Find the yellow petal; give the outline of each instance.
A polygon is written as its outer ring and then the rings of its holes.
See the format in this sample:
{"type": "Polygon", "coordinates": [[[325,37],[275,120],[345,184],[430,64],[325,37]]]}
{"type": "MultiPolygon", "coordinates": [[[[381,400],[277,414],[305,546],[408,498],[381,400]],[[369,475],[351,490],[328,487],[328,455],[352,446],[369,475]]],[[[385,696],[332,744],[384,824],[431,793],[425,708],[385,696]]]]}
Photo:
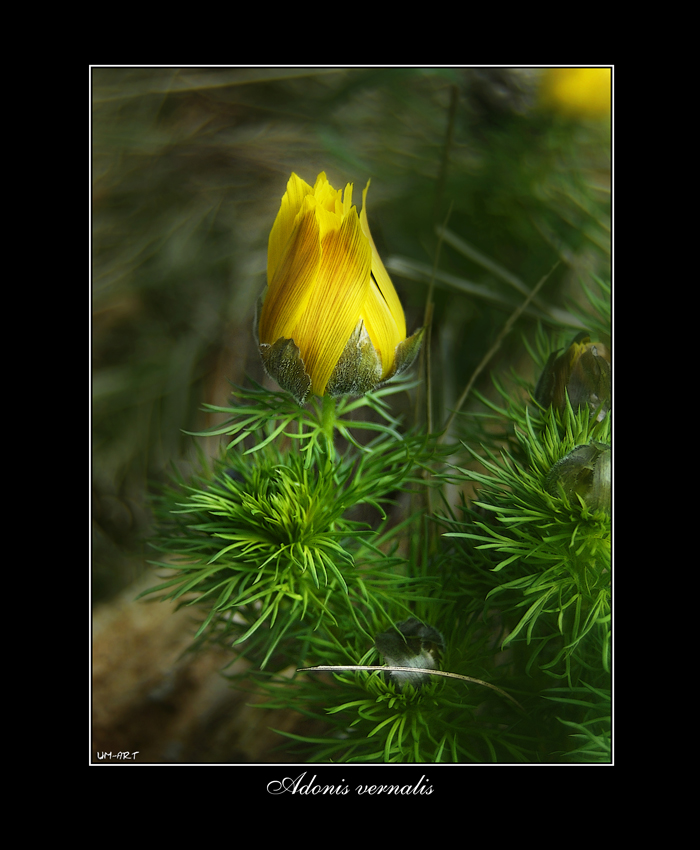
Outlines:
{"type": "Polygon", "coordinates": [[[292,233],[282,254],[280,262],[269,284],[260,315],[259,338],[260,343],[272,344],[282,337],[290,338],[312,294],[321,263],[322,253],[319,226],[316,216],[313,196],[309,195],[303,199],[302,207],[297,214],[292,233]]]}
{"type": "Polygon", "coordinates": [[[381,291],[372,277],[367,296],[363,305],[361,315],[370,338],[381,359],[382,367],[382,379],[392,372],[394,365],[395,347],[405,338],[405,334],[401,334],[394,317],[390,311],[381,291]]]}
{"type": "Polygon", "coordinates": [[[268,284],[271,282],[282,259],[289,240],[292,234],[296,217],[302,206],[305,197],[315,191],[293,172],[290,178],[271,232],[268,245],[268,284]]]}
{"type": "Polygon", "coordinates": [[[317,206],[317,216],[321,226],[321,238],[323,239],[327,232],[339,229],[345,215],[349,213],[351,207],[352,191],[352,183],[346,186],[344,199],[342,190],[336,190],[328,182],[323,171],[318,177],[313,191],[317,206]]]}
{"type": "Polygon", "coordinates": [[[356,325],[369,288],[372,257],[370,245],[362,231],[357,213],[354,209],[344,218],[339,230],[329,231],[322,241],[322,258],[312,294],[292,336],[299,347],[306,369],[312,380],[312,391],[318,395],[323,395],[327,383],[356,325]]]}
{"type": "Polygon", "coordinates": [[[404,339],[406,335],[406,328],[404,312],[392,282],[382,262],[370,232],[366,210],[366,198],[370,183],[369,180],[363,192],[363,204],[360,219],[363,232],[370,242],[372,253],[372,274],[378,288],[395,322],[400,339],[404,339]]]}
{"type": "Polygon", "coordinates": [[[342,216],[337,214],[334,210],[332,212],[318,202],[318,198],[315,198],[316,203],[315,212],[317,220],[319,223],[321,241],[329,232],[339,230],[342,223],[342,216]]]}

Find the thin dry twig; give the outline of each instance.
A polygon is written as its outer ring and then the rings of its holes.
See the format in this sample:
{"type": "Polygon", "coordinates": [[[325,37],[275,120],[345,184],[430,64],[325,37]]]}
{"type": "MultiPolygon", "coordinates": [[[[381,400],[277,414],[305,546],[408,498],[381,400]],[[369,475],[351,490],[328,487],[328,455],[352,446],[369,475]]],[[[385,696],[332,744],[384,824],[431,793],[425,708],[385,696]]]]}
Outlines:
{"type": "Polygon", "coordinates": [[[354,671],[375,671],[420,673],[456,679],[481,685],[492,689],[509,699],[524,711],[522,705],[504,690],[492,684],[479,679],[445,671],[423,668],[392,666],[340,665],[323,665],[307,668],[298,668],[296,672],[331,672],[354,671]]]}
{"type": "Polygon", "coordinates": [[[512,314],[499,334],[494,344],[482,359],[476,368],[446,423],[445,427],[439,441],[440,443],[447,437],[455,417],[462,407],[480,374],[495,354],[519,317],[528,306],[554,271],[560,264],[559,260],[547,274],[543,276],[522,304],[512,314]]]}

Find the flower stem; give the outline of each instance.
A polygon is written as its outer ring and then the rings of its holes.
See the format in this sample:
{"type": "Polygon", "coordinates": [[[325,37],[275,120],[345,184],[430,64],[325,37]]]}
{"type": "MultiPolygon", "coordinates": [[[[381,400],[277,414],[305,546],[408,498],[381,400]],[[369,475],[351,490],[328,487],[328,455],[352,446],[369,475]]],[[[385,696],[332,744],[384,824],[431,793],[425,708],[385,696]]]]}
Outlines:
{"type": "Polygon", "coordinates": [[[336,401],[335,397],[328,395],[324,395],[322,399],[322,416],[321,420],[322,430],[326,440],[327,460],[331,464],[335,456],[334,439],[334,435],[336,416],[336,401]]]}

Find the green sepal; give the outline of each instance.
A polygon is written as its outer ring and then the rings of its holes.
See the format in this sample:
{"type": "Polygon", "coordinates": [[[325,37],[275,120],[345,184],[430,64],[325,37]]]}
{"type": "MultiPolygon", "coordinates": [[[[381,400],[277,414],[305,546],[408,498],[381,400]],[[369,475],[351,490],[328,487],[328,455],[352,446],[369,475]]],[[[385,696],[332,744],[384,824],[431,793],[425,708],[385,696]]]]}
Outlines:
{"type": "Polygon", "coordinates": [[[420,329],[397,345],[395,350],[394,365],[394,369],[386,380],[400,374],[410,368],[417,358],[425,332],[425,327],[420,329]]]}
{"type": "Polygon", "coordinates": [[[281,388],[289,392],[302,407],[306,401],[311,389],[311,378],[306,372],[299,348],[292,339],[281,338],[272,344],[259,343],[259,349],[265,370],[272,379],[276,381],[281,388]]]}
{"type": "Polygon", "coordinates": [[[346,345],[341,356],[334,369],[325,391],[329,396],[362,395],[375,389],[381,380],[382,366],[380,358],[361,320],[357,325],[346,345]]]}

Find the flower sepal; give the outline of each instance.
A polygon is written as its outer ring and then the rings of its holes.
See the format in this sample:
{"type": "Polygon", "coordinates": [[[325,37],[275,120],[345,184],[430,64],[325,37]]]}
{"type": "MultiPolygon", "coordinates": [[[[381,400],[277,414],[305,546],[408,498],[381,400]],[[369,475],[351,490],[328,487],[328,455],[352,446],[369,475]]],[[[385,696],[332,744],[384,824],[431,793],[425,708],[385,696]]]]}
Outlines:
{"type": "Polygon", "coordinates": [[[292,339],[279,338],[274,344],[259,344],[259,350],[265,371],[284,390],[290,393],[301,407],[307,399],[311,389],[311,378],[306,372],[298,347],[292,339]]]}
{"type": "MultiPolygon", "coordinates": [[[[325,391],[329,396],[359,396],[374,390],[412,366],[419,352],[424,334],[423,327],[395,347],[394,370],[383,379],[381,360],[361,320],[356,327],[334,369],[325,391]]],[[[311,392],[312,381],[306,370],[299,348],[292,339],[281,338],[272,344],[257,343],[265,371],[283,389],[291,394],[301,407],[305,404],[311,392]]]]}

